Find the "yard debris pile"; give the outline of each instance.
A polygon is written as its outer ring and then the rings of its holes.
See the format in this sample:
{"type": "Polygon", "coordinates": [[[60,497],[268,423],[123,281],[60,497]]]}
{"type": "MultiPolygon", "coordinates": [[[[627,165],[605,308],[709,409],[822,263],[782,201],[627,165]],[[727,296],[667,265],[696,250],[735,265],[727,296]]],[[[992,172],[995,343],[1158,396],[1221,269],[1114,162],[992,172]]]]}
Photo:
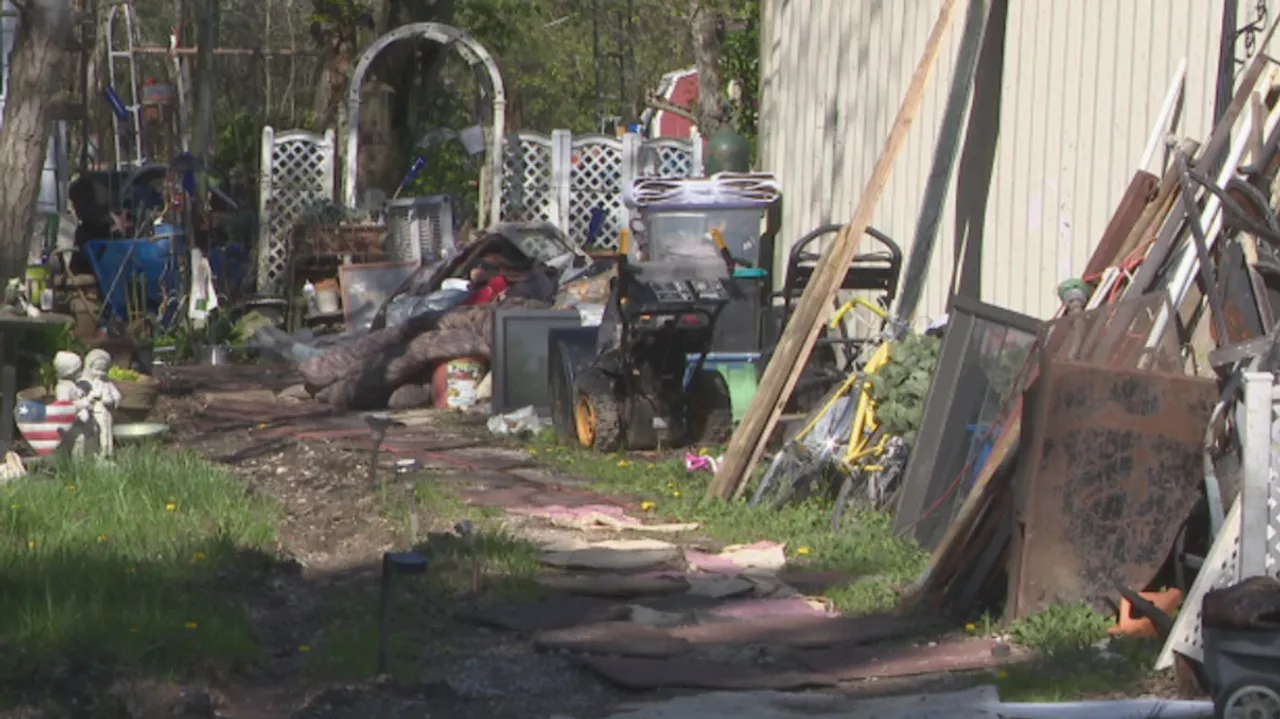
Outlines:
{"type": "MultiPolygon", "coordinates": [[[[1280,180],[1280,104],[1276,100],[1280,71],[1265,57],[1251,63],[1226,114],[1206,141],[1171,143],[1162,176],[1137,170],[1082,278],[1065,281],[1059,292],[1064,306],[1053,320],[1037,324],[981,302],[955,302],[920,431],[898,498],[895,527],[933,550],[929,568],[905,596],[904,607],[965,617],[999,605],[1009,621],[1058,605],[1084,603],[1119,616],[1113,633],[1154,632],[1166,643],[1157,668],[1177,664],[1203,680],[1193,667],[1214,661],[1208,616],[1202,629],[1198,611],[1207,592],[1271,570],[1267,563],[1276,553],[1267,535],[1280,523],[1266,498],[1280,490],[1270,470],[1271,400],[1279,336],[1280,180]],[[999,389],[990,368],[1013,355],[1020,369],[1013,381],[999,389]],[[1248,412],[1250,376],[1263,397],[1248,412]]],[[[1223,704],[1221,679],[1210,678],[1205,687],[1223,704]]]]}
{"type": "MultiPolygon", "coordinates": [[[[1272,389],[1280,358],[1280,66],[1261,54],[1242,73],[1233,101],[1204,142],[1168,139],[1168,124],[1182,91],[1183,75],[1177,75],[1147,149],[1082,277],[1066,279],[1057,290],[1063,307],[1047,323],[969,298],[953,297],[933,375],[903,474],[885,481],[886,433],[863,405],[875,407],[875,381],[903,328],[890,326],[880,347],[848,380],[871,385],[861,401],[847,397],[845,410],[820,409],[765,471],[755,493],[777,505],[814,492],[816,458],[849,474],[840,490],[833,527],[839,532],[849,487],[866,486],[872,505],[891,504],[896,531],[933,551],[929,567],[905,593],[903,608],[962,618],[999,608],[1010,621],[1058,606],[1084,604],[1117,617],[1117,634],[1141,627],[1166,641],[1158,667],[1221,662],[1208,617],[1202,628],[1199,609],[1207,591],[1272,572],[1280,553],[1269,537],[1280,528],[1272,499],[1280,494],[1271,466],[1272,389]],[[833,462],[830,446],[847,440],[856,450],[833,462]],[[827,413],[847,420],[820,425],[827,413]],[[1165,162],[1155,162],[1162,140],[1165,162]]],[[[743,495],[803,368],[790,359],[828,329],[818,301],[832,303],[839,287],[835,273],[803,296],[793,317],[813,315],[812,327],[787,328],[709,491],[722,499],[743,495]]],[[[875,208],[864,204],[822,261],[840,263],[875,208]]],[[[1280,685],[1264,673],[1244,678],[1277,695],[1280,685]]],[[[1199,674],[1205,689],[1218,693],[1226,679],[1199,674]]],[[[880,163],[892,163],[899,138],[893,135],[880,163]]],[[[1275,659],[1258,664],[1274,676],[1275,659]]],[[[1247,707],[1219,693],[1219,703],[1247,707]]],[[[880,381],[903,388],[905,377],[880,381]]],[[[1255,621],[1252,631],[1275,630],[1255,621]]]]}
{"type": "MultiPolygon", "coordinates": [[[[450,406],[445,383],[435,376],[453,360],[471,360],[486,368],[492,358],[495,314],[499,311],[522,308],[531,310],[588,305],[595,294],[591,288],[601,281],[580,249],[553,226],[501,224],[480,236],[460,254],[442,262],[422,265],[379,309],[370,329],[314,339],[305,333],[293,337],[272,326],[254,322],[252,345],[297,363],[308,393],[338,410],[410,409],[431,404],[450,406]]],[[[478,393],[471,401],[483,399],[478,393]]]]}

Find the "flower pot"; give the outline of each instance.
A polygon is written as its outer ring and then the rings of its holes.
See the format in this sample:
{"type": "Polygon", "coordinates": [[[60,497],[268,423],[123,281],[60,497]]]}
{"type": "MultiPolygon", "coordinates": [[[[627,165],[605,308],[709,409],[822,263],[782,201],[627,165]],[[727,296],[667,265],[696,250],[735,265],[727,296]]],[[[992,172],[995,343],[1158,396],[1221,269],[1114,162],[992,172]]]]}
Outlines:
{"type": "Polygon", "coordinates": [[[112,380],[121,393],[121,400],[113,415],[116,420],[125,423],[144,422],[154,410],[158,401],[159,393],[159,382],[149,377],[133,381],[112,380]]]}

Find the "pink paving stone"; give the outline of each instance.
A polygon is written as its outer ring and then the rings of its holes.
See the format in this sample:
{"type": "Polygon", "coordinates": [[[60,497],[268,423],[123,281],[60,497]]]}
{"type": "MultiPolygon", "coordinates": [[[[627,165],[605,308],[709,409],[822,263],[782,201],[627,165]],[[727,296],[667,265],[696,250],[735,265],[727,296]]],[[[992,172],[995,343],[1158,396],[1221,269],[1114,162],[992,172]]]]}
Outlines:
{"type": "Polygon", "coordinates": [[[781,598],[779,599],[746,599],[729,601],[709,611],[712,616],[723,619],[746,620],[781,617],[801,617],[832,618],[840,616],[837,612],[829,611],[815,607],[802,598],[781,598]]]}
{"type": "Polygon", "coordinates": [[[612,518],[625,525],[638,527],[644,524],[638,519],[628,516],[621,506],[600,504],[587,504],[575,506],[568,506],[559,504],[538,507],[526,506],[507,507],[507,511],[513,514],[550,520],[563,520],[571,522],[590,519],[595,515],[602,515],[612,518]]]}
{"type": "MultiPolygon", "coordinates": [[[[684,550],[684,558],[689,565],[701,571],[717,574],[737,574],[750,568],[738,564],[726,557],[690,548],[684,550]]],[[[776,543],[765,540],[745,547],[751,549],[766,549],[776,546],[776,543]]]]}

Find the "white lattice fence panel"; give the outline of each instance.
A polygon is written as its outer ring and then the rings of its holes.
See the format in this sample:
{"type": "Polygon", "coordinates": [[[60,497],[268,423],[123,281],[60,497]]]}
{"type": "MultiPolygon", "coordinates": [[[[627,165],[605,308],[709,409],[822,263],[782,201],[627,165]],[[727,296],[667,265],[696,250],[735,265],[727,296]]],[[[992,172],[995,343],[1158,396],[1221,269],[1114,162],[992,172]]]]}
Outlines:
{"type": "Polygon", "coordinates": [[[334,193],[335,146],[333,130],[328,130],[322,135],[302,130],[292,130],[277,134],[270,126],[263,128],[260,192],[260,232],[257,263],[259,293],[278,294],[288,288],[283,287],[287,273],[292,230],[299,217],[310,207],[320,203],[333,201],[334,193]]]}
{"type": "Polygon", "coordinates": [[[656,155],[655,170],[655,176],[665,178],[685,178],[697,175],[695,158],[691,142],[665,139],[650,141],[645,143],[646,150],[656,155]]]}
{"type": "Polygon", "coordinates": [[[504,144],[504,170],[502,204],[502,220],[514,222],[526,222],[555,221],[557,216],[552,177],[553,161],[552,145],[550,138],[529,133],[519,133],[513,137],[509,136],[504,144]]]}
{"type": "MultiPolygon", "coordinates": [[[[1157,670],[1173,667],[1175,653],[1203,662],[1202,603],[1207,592],[1232,586],[1241,580],[1241,544],[1245,522],[1242,491],[1235,500],[1184,602],[1155,666],[1157,670]]],[[[1280,435],[1280,422],[1277,418],[1278,393],[1273,395],[1270,417],[1271,456],[1268,477],[1265,537],[1266,550],[1263,559],[1266,574],[1276,576],[1280,571],[1280,475],[1277,471],[1280,466],[1276,440],[1280,435]]],[[[1247,475],[1242,478],[1242,483],[1250,481],[1247,475]]],[[[1254,541],[1260,541],[1261,537],[1255,535],[1254,541]]]]}
{"type": "Polygon", "coordinates": [[[1157,671],[1173,667],[1175,652],[1197,661],[1203,661],[1203,647],[1201,629],[1201,606],[1205,593],[1237,583],[1241,522],[1240,499],[1237,498],[1226,518],[1222,529],[1212,546],[1201,568],[1175,621],[1173,629],[1155,665],[1157,671]]]}
{"type": "Polygon", "coordinates": [[[628,215],[622,199],[623,185],[628,179],[648,174],[669,178],[700,176],[702,172],[698,141],[663,138],[642,143],[634,136],[627,136],[626,141],[603,135],[586,135],[574,139],[568,131],[557,131],[548,136],[532,133],[518,133],[505,140],[502,206],[502,220],[524,222],[548,221],[556,224],[577,242],[586,244],[592,211],[598,207],[604,210],[605,220],[596,245],[603,248],[616,248],[620,230],[626,226],[628,215]]]}
{"type": "Polygon", "coordinates": [[[604,210],[604,222],[595,247],[617,249],[619,231],[624,227],[625,217],[622,197],[623,161],[622,142],[601,135],[584,137],[573,141],[570,174],[569,222],[565,232],[575,241],[586,246],[592,210],[598,207],[604,210]]]}

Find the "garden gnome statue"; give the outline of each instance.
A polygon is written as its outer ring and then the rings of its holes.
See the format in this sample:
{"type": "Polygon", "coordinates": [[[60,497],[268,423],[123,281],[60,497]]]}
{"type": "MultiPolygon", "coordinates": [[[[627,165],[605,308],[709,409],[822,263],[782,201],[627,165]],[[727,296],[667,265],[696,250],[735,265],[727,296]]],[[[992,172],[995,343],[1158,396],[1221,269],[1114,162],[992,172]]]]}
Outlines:
{"type": "Polygon", "coordinates": [[[83,362],[80,356],[71,352],[58,351],[53,360],[53,366],[57,376],[57,382],[55,388],[55,401],[74,401],[80,398],[80,391],[76,385],[76,381],[83,368],[83,362]]]}
{"type": "Polygon", "coordinates": [[[98,440],[97,451],[101,457],[111,457],[114,448],[112,410],[118,406],[122,398],[119,389],[107,378],[111,362],[110,354],[100,349],[93,349],[85,356],[84,369],[80,380],[89,386],[87,395],[83,400],[83,411],[87,410],[92,420],[94,432],[98,440]]]}

